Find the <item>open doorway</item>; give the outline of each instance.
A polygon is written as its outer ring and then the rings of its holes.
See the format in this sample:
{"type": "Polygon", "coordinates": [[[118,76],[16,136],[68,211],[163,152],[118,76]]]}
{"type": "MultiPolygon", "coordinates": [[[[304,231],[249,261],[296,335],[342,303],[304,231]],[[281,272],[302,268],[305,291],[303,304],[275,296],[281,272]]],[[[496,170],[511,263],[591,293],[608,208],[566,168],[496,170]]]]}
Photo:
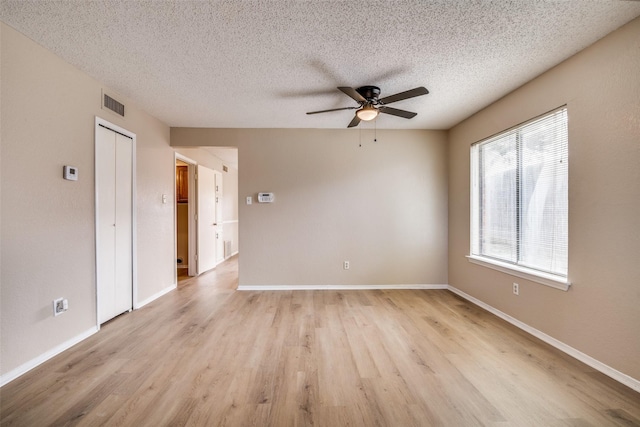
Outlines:
{"type": "Polygon", "coordinates": [[[175,251],[176,257],[176,283],[193,276],[197,276],[196,235],[196,227],[195,218],[196,209],[195,176],[196,162],[186,157],[176,153],[175,160],[175,201],[176,205],[175,209],[176,215],[176,246],[175,251]]]}
{"type": "Polygon", "coordinates": [[[237,167],[238,149],[223,147],[182,148],[181,153],[175,152],[175,283],[179,285],[188,279],[213,269],[219,264],[238,253],[238,172],[237,167]]]}

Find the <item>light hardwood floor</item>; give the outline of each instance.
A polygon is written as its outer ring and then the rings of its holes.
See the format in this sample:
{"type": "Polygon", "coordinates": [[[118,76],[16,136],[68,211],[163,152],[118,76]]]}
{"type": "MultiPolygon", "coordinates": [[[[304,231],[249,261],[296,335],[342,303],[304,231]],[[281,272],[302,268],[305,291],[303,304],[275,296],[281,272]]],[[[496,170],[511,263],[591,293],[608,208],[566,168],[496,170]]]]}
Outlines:
{"type": "Polygon", "coordinates": [[[484,426],[640,426],[640,394],[612,380],[447,291],[392,290],[388,291],[285,291],[237,292],[237,256],[201,277],[180,282],[179,288],[137,311],[120,316],[103,326],[100,332],[0,389],[2,425],[26,426],[65,425],[152,426],[484,426]]]}

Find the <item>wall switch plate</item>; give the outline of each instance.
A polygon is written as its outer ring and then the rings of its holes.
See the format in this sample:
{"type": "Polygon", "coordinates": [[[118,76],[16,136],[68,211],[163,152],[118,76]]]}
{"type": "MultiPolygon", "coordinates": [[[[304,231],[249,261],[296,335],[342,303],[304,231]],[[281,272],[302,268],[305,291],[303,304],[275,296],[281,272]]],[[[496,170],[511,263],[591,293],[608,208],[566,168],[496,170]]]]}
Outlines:
{"type": "Polygon", "coordinates": [[[246,199],[246,203],[247,205],[251,205],[252,203],[252,196],[247,196],[246,199]]]}
{"type": "Polygon", "coordinates": [[[77,181],[78,179],[78,168],[73,166],[69,166],[65,165],[63,168],[63,175],[64,179],[68,180],[77,181]]]}

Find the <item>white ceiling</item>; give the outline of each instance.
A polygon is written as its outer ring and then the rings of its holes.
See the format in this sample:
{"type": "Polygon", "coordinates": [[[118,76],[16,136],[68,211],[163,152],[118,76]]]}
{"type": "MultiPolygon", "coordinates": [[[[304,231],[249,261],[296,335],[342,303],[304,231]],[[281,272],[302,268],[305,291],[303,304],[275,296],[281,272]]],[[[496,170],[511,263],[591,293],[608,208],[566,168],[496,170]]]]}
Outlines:
{"type": "Polygon", "coordinates": [[[353,106],[355,102],[337,90],[336,86],[378,85],[383,97],[419,86],[427,87],[431,94],[397,103],[392,106],[417,112],[418,116],[410,120],[382,114],[376,121],[377,128],[414,128],[447,129],[639,15],[640,2],[612,0],[489,0],[311,1],[147,1],[101,0],[96,1],[0,0],[0,19],[116,91],[134,100],[140,107],[171,126],[253,128],[345,128],[353,116],[353,110],[306,116],[307,111],[353,106]]]}

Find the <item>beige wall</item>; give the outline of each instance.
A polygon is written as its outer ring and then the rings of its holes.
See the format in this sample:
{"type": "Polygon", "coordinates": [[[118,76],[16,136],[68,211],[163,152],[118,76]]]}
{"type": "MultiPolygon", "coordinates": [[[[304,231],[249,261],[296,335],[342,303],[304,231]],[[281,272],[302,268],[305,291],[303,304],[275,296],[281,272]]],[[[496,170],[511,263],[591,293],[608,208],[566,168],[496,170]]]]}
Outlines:
{"type": "Polygon", "coordinates": [[[604,363],[636,379],[640,379],[640,75],[640,18],[627,25],[456,126],[450,132],[449,163],[449,284],[604,363]],[[568,106],[569,126],[569,278],[573,285],[567,293],[469,263],[465,258],[469,251],[469,144],[564,104],[568,106]],[[520,283],[520,296],[514,296],[510,290],[513,281],[520,283]]]}
{"type": "Polygon", "coordinates": [[[1,44],[1,222],[1,371],[3,375],[90,330],[96,326],[94,207],[94,116],[99,116],[137,134],[137,211],[137,263],[138,301],[143,301],[174,285],[173,243],[174,239],[173,203],[161,204],[161,195],[167,193],[173,202],[173,151],[169,145],[169,127],[142,112],[124,98],[127,115],[123,118],[100,108],[102,85],[4,24],[0,24],[1,44]],[[54,318],[52,312],[52,300],[63,296],[69,300],[69,312],[54,318]],[[79,180],[75,182],[62,180],[62,165],[73,165],[79,167],[79,180]]]}
{"type": "Polygon", "coordinates": [[[442,131],[377,131],[377,142],[373,142],[373,132],[369,130],[195,129],[171,128],[171,141],[174,146],[204,145],[237,146],[239,150],[239,207],[241,256],[240,261],[240,285],[350,285],[447,284],[447,206],[446,133],[442,131]],[[258,204],[256,198],[257,192],[275,192],[275,204],[258,204]],[[341,266],[344,260],[350,260],[351,269],[345,272],[341,266]],[[244,204],[247,195],[255,199],[251,206],[244,204]]]}

